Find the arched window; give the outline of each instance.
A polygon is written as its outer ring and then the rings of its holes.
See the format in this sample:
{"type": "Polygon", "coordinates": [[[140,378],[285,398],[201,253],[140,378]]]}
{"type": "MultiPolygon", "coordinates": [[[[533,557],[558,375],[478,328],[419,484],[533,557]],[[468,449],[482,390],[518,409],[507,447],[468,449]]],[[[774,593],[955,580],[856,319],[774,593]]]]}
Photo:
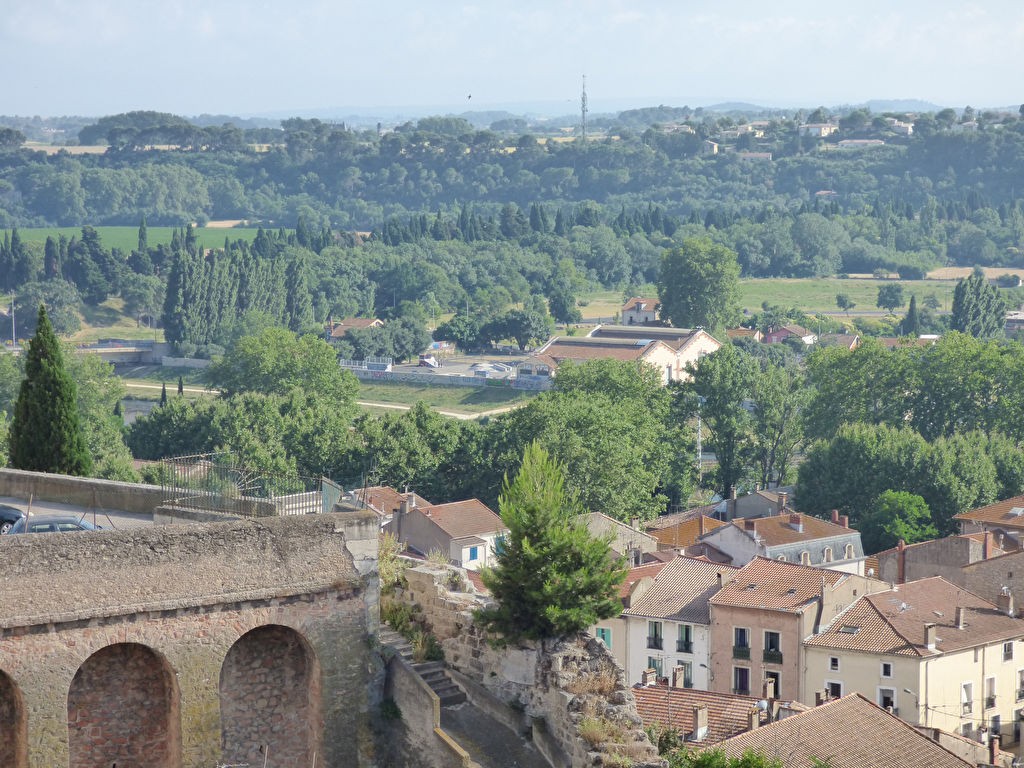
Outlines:
{"type": "Polygon", "coordinates": [[[802,551],[800,556],[801,564],[806,565],[811,565],[810,553],[807,551],[802,551]]]}
{"type": "Polygon", "coordinates": [[[854,546],[851,544],[846,544],[844,552],[844,558],[849,560],[854,558],[854,546]]]}
{"type": "Polygon", "coordinates": [[[827,563],[832,562],[833,558],[833,553],[831,547],[825,547],[823,550],[823,562],[827,563]]]}

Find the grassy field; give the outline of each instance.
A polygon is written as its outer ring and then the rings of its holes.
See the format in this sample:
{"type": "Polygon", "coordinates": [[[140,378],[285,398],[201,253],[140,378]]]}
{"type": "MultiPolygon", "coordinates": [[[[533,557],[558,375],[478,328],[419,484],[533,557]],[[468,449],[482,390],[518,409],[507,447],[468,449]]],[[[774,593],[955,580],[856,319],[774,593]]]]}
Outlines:
{"type": "MultiPolygon", "coordinates": [[[[258,228],[248,228],[199,227],[195,229],[199,243],[208,248],[222,247],[226,237],[232,240],[241,239],[250,242],[255,238],[258,228]]],[[[108,248],[118,248],[126,253],[137,248],[138,242],[138,226],[101,226],[95,228],[99,233],[102,244],[108,248]]],[[[81,238],[81,227],[48,227],[46,228],[19,228],[18,231],[23,241],[44,243],[47,237],[56,237],[62,234],[68,239],[72,237],[81,238]]],[[[147,226],[147,239],[150,247],[162,244],[169,244],[175,227],[147,226]]]]}
{"type": "Polygon", "coordinates": [[[846,279],[830,278],[808,279],[765,278],[740,280],[741,307],[753,312],[761,311],[762,302],[785,307],[796,307],[809,314],[824,312],[839,312],[834,299],[838,293],[846,294],[857,306],[850,312],[854,316],[863,311],[878,312],[876,304],[879,286],[896,283],[902,285],[908,302],[910,295],[916,294],[919,302],[928,294],[935,294],[944,310],[950,308],[956,283],[952,280],[897,280],[866,278],[850,278],[846,279]]]}
{"type": "Polygon", "coordinates": [[[370,383],[360,382],[360,390],[357,398],[362,401],[406,405],[413,405],[421,400],[436,409],[471,414],[479,413],[503,407],[524,403],[537,393],[501,388],[480,388],[425,386],[419,386],[395,383],[370,383]]]}

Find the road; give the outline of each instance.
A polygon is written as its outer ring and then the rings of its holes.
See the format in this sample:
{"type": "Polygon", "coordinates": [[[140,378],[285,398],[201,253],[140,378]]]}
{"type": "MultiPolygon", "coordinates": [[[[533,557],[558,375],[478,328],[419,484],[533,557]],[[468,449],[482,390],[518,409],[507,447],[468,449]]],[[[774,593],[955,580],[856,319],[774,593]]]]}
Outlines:
{"type": "MultiPolygon", "coordinates": [[[[48,501],[33,500],[31,504],[31,511],[32,515],[55,514],[83,518],[105,529],[121,529],[153,525],[152,515],[114,510],[93,509],[81,506],[48,501]]],[[[0,497],[0,502],[17,508],[24,512],[29,511],[29,503],[24,499],[13,497],[0,497]]]]}

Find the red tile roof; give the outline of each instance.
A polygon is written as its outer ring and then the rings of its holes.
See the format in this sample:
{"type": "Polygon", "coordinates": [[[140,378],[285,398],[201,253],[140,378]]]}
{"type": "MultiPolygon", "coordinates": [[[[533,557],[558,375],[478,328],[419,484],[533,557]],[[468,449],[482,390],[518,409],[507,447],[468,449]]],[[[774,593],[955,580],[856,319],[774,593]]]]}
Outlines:
{"type": "MultiPolygon", "coordinates": [[[[704,706],[708,709],[708,736],[699,743],[712,744],[744,731],[749,727],[749,716],[758,706],[758,698],[684,688],[673,688],[666,685],[644,686],[633,686],[632,692],[636,700],[637,711],[645,727],[655,725],[675,728],[692,739],[694,728],[694,708],[704,706]]],[[[766,713],[759,713],[759,720],[763,723],[767,718],[766,713]]]]}
{"type": "Polygon", "coordinates": [[[654,578],[666,567],[667,563],[660,562],[643,565],[631,568],[627,572],[626,578],[619,589],[619,597],[624,601],[624,605],[628,608],[631,593],[635,584],[644,578],[654,578]]]}
{"type": "Polygon", "coordinates": [[[823,585],[834,586],[850,576],[846,573],[764,558],[756,557],[736,573],[733,579],[710,599],[710,604],[733,607],[761,609],[801,613],[820,597],[823,585]]]}
{"type": "Polygon", "coordinates": [[[890,654],[919,657],[935,656],[977,646],[1024,637],[1024,621],[1006,615],[990,602],[939,577],[932,577],[902,584],[899,588],[862,597],[836,618],[830,627],[805,641],[808,646],[866,651],[878,654],[890,654]],[[936,642],[934,650],[925,645],[925,624],[936,624],[936,642]],[[956,626],[956,608],[964,608],[964,628],[956,626]]]}
{"type": "Polygon", "coordinates": [[[1010,498],[979,508],[955,515],[953,519],[988,525],[996,524],[1002,527],[1010,529],[1024,529],[1024,495],[1010,498]]]}
{"type": "Polygon", "coordinates": [[[765,546],[770,547],[856,534],[855,530],[813,516],[789,512],[767,517],[738,519],[732,521],[732,525],[752,536],[755,531],[765,546]],[[799,515],[802,530],[797,530],[791,522],[791,515],[799,515]],[[747,527],[752,525],[753,531],[747,527]]]}
{"type": "Polygon", "coordinates": [[[401,493],[389,486],[373,486],[354,490],[354,496],[372,510],[385,515],[391,514],[398,510],[403,500],[409,499],[415,506],[429,506],[430,502],[414,492],[401,493]]]}
{"type": "Polygon", "coordinates": [[[500,517],[476,498],[463,501],[417,507],[413,510],[426,516],[453,539],[458,539],[475,536],[487,535],[507,530],[500,517]]]}
{"type": "Polygon", "coordinates": [[[695,543],[699,537],[711,531],[724,526],[728,523],[701,514],[697,518],[673,524],[669,524],[656,529],[651,529],[652,534],[660,544],[673,547],[687,547],[695,543]]]}
{"type": "Polygon", "coordinates": [[[651,298],[633,297],[628,300],[621,310],[623,314],[629,311],[636,309],[647,311],[654,310],[661,301],[656,298],[651,298]]]}
{"type": "Polygon", "coordinates": [[[780,761],[784,768],[808,768],[817,760],[833,768],[974,768],[975,764],[964,760],[922,734],[899,718],[878,707],[861,695],[855,693],[725,740],[713,747],[722,751],[728,758],[738,758],[749,750],[780,761]]]}
{"type": "Polygon", "coordinates": [[[697,624],[709,624],[709,599],[734,577],[738,569],[706,560],[687,557],[679,557],[666,565],[654,579],[652,586],[632,603],[624,613],[631,616],[658,618],[697,624]]]}

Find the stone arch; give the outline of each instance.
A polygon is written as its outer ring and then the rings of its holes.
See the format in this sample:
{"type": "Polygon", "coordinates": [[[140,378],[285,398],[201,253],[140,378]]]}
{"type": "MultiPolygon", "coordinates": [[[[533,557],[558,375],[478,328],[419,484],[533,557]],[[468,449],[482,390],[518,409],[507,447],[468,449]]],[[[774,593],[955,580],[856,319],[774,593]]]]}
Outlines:
{"type": "Polygon", "coordinates": [[[23,699],[19,688],[12,678],[0,669],[0,766],[15,768],[27,768],[27,722],[23,699]]]}
{"type": "Polygon", "coordinates": [[[71,682],[67,698],[68,726],[69,768],[110,768],[181,768],[180,698],[175,675],[164,657],[145,645],[134,643],[117,643],[98,650],[82,663],[71,682]]]}
{"type": "Polygon", "coordinates": [[[296,630],[277,624],[257,627],[240,637],[226,655],[220,674],[221,735],[222,763],[244,763],[271,768],[287,768],[312,765],[314,756],[320,749],[322,733],[321,690],[319,665],[310,644],[296,630]]]}

